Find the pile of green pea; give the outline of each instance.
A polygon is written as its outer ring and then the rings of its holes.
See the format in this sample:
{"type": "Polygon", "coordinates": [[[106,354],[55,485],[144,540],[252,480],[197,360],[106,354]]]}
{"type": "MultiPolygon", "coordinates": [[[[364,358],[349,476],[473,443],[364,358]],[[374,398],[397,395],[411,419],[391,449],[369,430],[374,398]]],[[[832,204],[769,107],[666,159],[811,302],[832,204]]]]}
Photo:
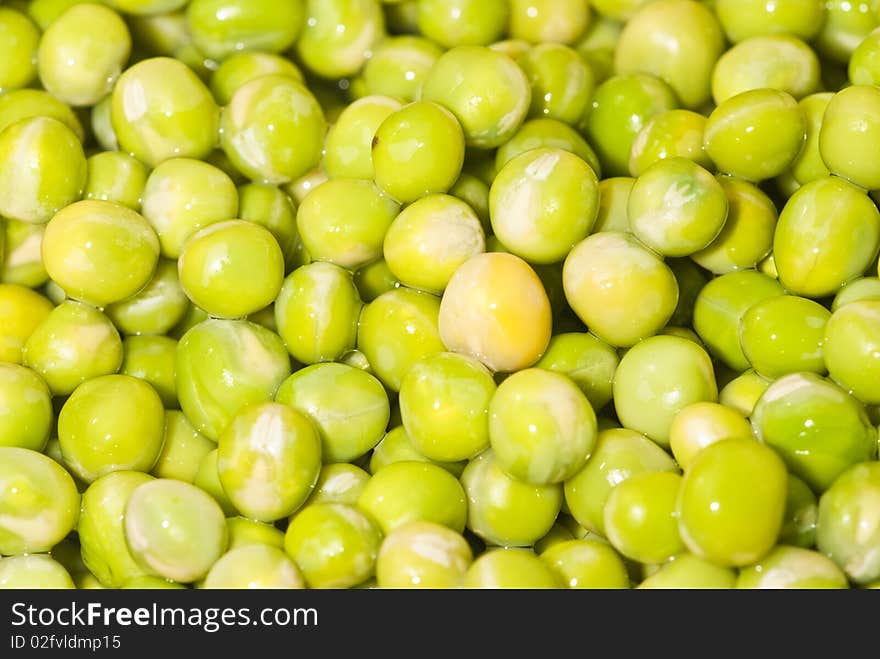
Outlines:
{"type": "Polygon", "coordinates": [[[0,0],[0,587],[46,588],[848,588],[880,587],[880,277],[880,0],[0,0]]]}

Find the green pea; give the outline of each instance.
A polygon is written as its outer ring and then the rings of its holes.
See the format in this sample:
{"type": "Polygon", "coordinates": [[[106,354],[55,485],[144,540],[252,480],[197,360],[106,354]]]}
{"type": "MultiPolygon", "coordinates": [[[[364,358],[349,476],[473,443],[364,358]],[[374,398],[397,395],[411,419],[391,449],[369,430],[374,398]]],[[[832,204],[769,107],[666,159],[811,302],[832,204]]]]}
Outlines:
{"type": "Polygon", "coordinates": [[[771,252],[778,215],[772,200],[757,186],[749,182],[729,176],[719,176],[718,180],[727,197],[728,207],[727,218],[718,236],[705,248],[690,255],[694,262],[713,273],[719,275],[738,270],[754,269],[754,267],[771,252]]]}
{"type": "Polygon", "coordinates": [[[449,194],[465,202],[478,217],[485,233],[491,230],[491,226],[489,214],[489,199],[490,187],[481,180],[467,173],[462,173],[455,185],[449,190],[449,194]]]}
{"type": "Polygon", "coordinates": [[[111,122],[121,150],[129,153],[152,168],[168,158],[201,158],[207,156],[217,143],[219,118],[219,111],[208,89],[190,68],[181,62],[167,57],[154,57],[134,64],[120,76],[112,92],[111,109],[111,122]]]}
{"type": "Polygon", "coordinates": [[[375,473],[366,484],[357,501],[358,508],[371,516],[386,535],[403,524],[414,521],[426,521],[440,524],[460,533],[464,530],[468,514],[468,507],[465,492],[458,480],[443,468],[426,462],[403,461],[390,464],[375,473]]]}
{"type": "Polygon", "coordinates": [[[376,0],[305,0],[305,21],[295,46],[296,52],[303,63],[312,73],[324,78],[332,79],[350,76],[358,72],[367,60],[373,47],[384,35],[384,19],[380,3],[376,0]]]}
{"type": "Polygon", "coordinates": [[[40,40],[37,56],[37,68],[42,86],[61,101],[74,106],[89,106],[95,104],[112,91],[115,84],[129,58],[132,43],[128,28],[122,18],[114,11],[101,5],[86,3],[72,6],[48,26],[40,40]]]}
{"type": "Polygon", "coordinates": [[[614,11],[605,12],[600,5],[612,3],[631,5],[625,9],[635,9],[635,3],[645,3],[653,0],[595,0],[591,4],[598,13],[594,13],[586,30],[573,46],[589,64],[594,73],[595,79],[598,84],[609,78],[613,72],[614,53],[623,25],[617,18],[613,17],[614,11]]]}
{"type": "Polygon", "coordinates": [[[815,40],[819,53],[831,61],[846,64],[855,50],[868,34],[877,27],[880,16],[877,12],[880,7],[875,0],[855,2],[848,0],[825,0],[824,20],[815,40]]]}
{"type": "Polygon", "coordinates": [[[651,118],[676,108],[679,104],[671,87],[657,77],[640,72],[627,75],[619,75],[610,78],[597,87],[593,96],[592,107],[586,118],[585,134],[598,155],[604,174],[611,176],[626,176],[629,172],[629,162],[633,144],[637,136],[651,118]]]}
{"type": "Polygon", "coordinates": [[[736,572],[729,568],[719,566],[696,555],[685,553],[662,565],[658,571],[641,582],[637,588],[642,589],[730,589],[735,587],[737,576],[736,572]]]}
{"type": "Polygon", "coordinates": [[[488,543],[508,547],[529,547],[548,532],[555,522],[562,504],[562,486],[558,484],[536,485],[523,482],[512,477],[503,470],[491,449],[487,449],[469,462],[460,479],[467,496],[467,528],[488,543]]]}
{"type": "Polygon", "coordinates": [[[373,474],[391,464],[407,461],[414,461],[429,462],[441,467],[456,477],[460,476],[466,465],[467,461],[445,462],[432,460],[417,450],[407,432],[404,426],[400,425],[388,431],[380,442],[375,447],[370,457],[369,470],[373,474]]]}
{"type": "Polygon", "coordinates": [[[80,510],[80,496],[73,479],[58,463],[34,450],[3,445],[0,449],[0,555],[14,555],[49,551],[73,530],[76,526],[80,510]]]}
{"type": "Polygon", "coordinates": [[[176,259],[181,255],[185,242],[200,229],[222,220],[236,218],[239,205],[238,193],[231,178],[220,169],[207,163],[187,158],[176,158],[164,161],[151,172],[146,182],[143,194],[142,213],[153,227],[159,238],[164,256],[176,259]]]}
{"type": "Polygon", "coordinates": [[[719,393],[719,402],[725,406],[737,411],[744,416],[750,416],[758,400],[770,384],[767,380],[752,370],[747,370],[726,384],[719,393]]]}
{"type": "Polygon", "coordinates": [[[323,465],[320,471],[319,476],[312,493],[305,505],[328,502],[355,505],[370,478],[370,474],[359,467],[348,463],[332,463],[323,465]]]}
{"type": "Polygon", "coordinates": [[[0,559],[0,589],[74,589],[75,585],[70,575],[62,565],[46,554],[27,554],[19,556],[11,556],[0,559]]]}
{"type": "Polygon", "coordinates": [[[89,483],[112,471],[127,470],[149,472],[156,463],[164,441],[164,412],[161,399],[151,386],[138,378],[125,375],[107,375],[90,379],[77,387],[64,404],[58,418],[58,435],[64,461],[78,477],[89,483]]]}
{"type": "Polygon", "coordinates": [[[321,460],[321,442],[316,430],[307,417],[288,406],[274,403],[260,403],[245,407],[234,417],[218,439],[218,469],[221,485],[235,507],[248,517],[261,521],[271,522],[286,517],[298,509],[312,492],[320,470],[321,460]]]}
{"type": "Polygon", "coordinates": [[[559,521],[557,521],[546,535],[534,543],[534,549],[535,553],[542,554],[547,550],[556,545],[575,539],[574,533],[564,524],[559,521]]]}
{"type": "Polygon", "coordinates": [[[446,350],[438,326],[441,303],[436,296],[404,288],[396,288],[381,295],[365,306],[361,314],[358,328],[357,347],[367,358],[375,374],[384,385],[395,391],[399,391],[404,376],[420,358],[446,350]]]}
{"type": "Polygon", "coordinates": [[[209,589],[300,589],[306,587],[298,566],[279,548],[261,544],[250,544],[229,550],[212,567],[199,587],[209,589]]]}
{"type": "Polygon", "coordinates": [[[286,50],[295,42],[303,23],[303,6],[301,0],[193,0],[186,8],[187,27],[195,46],[208,57],[221,61],[241,50],[252,50],[276,53],[286,50]]]}
{"type": "Polygon", "coordinates": [[[172,409],[178,407],[174,372],[176,357],[177,341],[169,337],[154,335],[128,336],[123,342],[124,355],[120,373],[141,379],[150,384],[159,395],[164,407],[172,409]]]}
{"type": "Polygon", "coordinates": [[[594,76],[590,67],[576,51],[564,45],[552,43],[542,43],[528,50],[517,62],[527,75],[531,88],[531,98],[530,115],[534,117],[542,117],[555,119],[570,125],[577,125],[589,108],[595,84],[594,76]]]}
{"type": "Polygon", "coordinates": [[[140,566],[150,574],[183,583],[193,582],[203,578],[225,551],[228,539],[225,519],[219,505],[207,494],[193,485],[172,479],[154,479],[135,488],[131,493],[125,506],[124,519],[125,538],[132,555],[140,566]]]}
{"type": "Polygon", "coordinates": [[[144,165],[129,155],[115,151],[98,152],[87,159],[88,174],[84,195],[85,199],[114,202],[136,211],[140,210],[148,172],[144,165]]]}
{"type": "Polygon", "coordinates": [[[877,449],[877,431],[871,424],[863,405],[837,385],[812,373],[798,373],[778,379],[768,387],[756,406],[751,418],[754,432],[762,442],[772,447],[783,457],[792,473],[801,478],[818,493],[826,490],[842,472],[852,465],[875,457],[877,449]]]}
{"type": "Polygon", "coordinates": [[[312,93],[301,83],[292,78],[278,74],[260,76],[241,86],[233,95],[221,118],[221,146],[235,167],[253,181],[275,184],[284,183],[297,179],[319,163],[326,125],[322,110],[312,93]],[[283,148],[292,141],[299,147],[294,150],[283,148]]]}
{"type": "Polygon", "coordinates": [[[655,336],[640,342],[624,355],[616,371],[613,386],[615,408],[622,424],[626,427],[643,433],[662,446],[669,447],[671,424],[676,414],[688,404],[704,401],[713,402],[717,400],[717,387],[711,359],[702,347],[687,339],[674,336],[655,336]]]}
{"type": "Polygon", "coordinates": [[[632,430],[618,428],[599,432],[590,458],[581,471],[564,483],[565,503],[578,523],[591,530],[604,534],[605,529],[603,513],[608,497],[616,485],[635,474],[647,471],[677,472],[676,463],[659,446],[643,435],[632,430]]]}
{"type": "Polygon", "coordinates": [[[545,354],[534,366],[565,374],[577,385],[586,396],[594,410],[600,410],[611,400],[613,378],[619,362],[617,352],[609,345],[591,334],[578,332],[555,334],[551,339],[545,354]]]}
{"type": "Polygon", "coordinates": [[[780,545],[775,548],[761,560],[755,564],[741,570],[736,587],[742,589],[804,589],[831,588],[844,589],[849,587],[846,576],[834,562],[818,552],[802,548],[780,545]]]}
{"type": "Polygon", "coordinates": [[[802,149],[806,139],[807,122],[803,112],[794,98],[786,92],[773,89],[753,89],[736,95],[719,104],[709,116],[704,132],[704,149],[720,171],[752,181],[759,181],[775,177],[784,172],[792,165],[802,149]]]}
{"type": "Polygon", "coordinates": [[[663,256],[679,257],[688,255],[705,248],[718,236],[726,221],[728,213],[728,203],[726,195],[719,182],[707,171],[687,158],[676,157],[659,161],[650,167],[638,178],[631,191],[628,202],[628,215],[632,233],[646,245],[663,256]]]}
{"type": "Polygon", "coordinates": [[[542,485],[562,482],[578,473],[587,461],[595,444],[596,432],[595,413],[583,393],[567,376],[542,369],[525,369],[514,374],[503,381],[493,396],[489,406],[489,437],[496,461],[507,473],[524,482],[542,485]]]}
{"type": "Polygon", "coordinates": [[[613,177],[599,180],[599,204],[597,218],[593,228],[593,233],[608,232],[619,232],[626,233],[630,231],[627,209],[629,196],[637,179],[629,177],[613,177]]]}
{"type": "Polygon", "coordinates": [[[800,99],[819,90],[821,85],[819,59],[811,47],[798,38],[787,34],[775,34],[745,39],[727,51],[719,59],[712,75],[712,95],[716,104],[720,104],[730,98],[746,91],[765,88],[777,89],[786,92],[795,98],[800,99]]]}
{"type": "Polygon", "coordinates": [[[313,260],[330,262],[353,271],[381,258],[383,241],[389,227],[399,211],[399,204],[384,193],[371,181],[354,179],[333,179],[321,184],[310,191],[302,201],[297,212],[297,227],[304,246],[313,260]]]}
{"type": "Polygon", "coordinates": [[[69,394],[81,383],[89,379],[117,372],[123,360],[123,350],[121,338],[110,320],[97,309],[74,301],[65,301],[58,305],[34,330],[23,346],[22,353],[22,363],[37,372],[47,383],[53,395],[62,396],[69,394]]]}
{"type": "Polygon", "coordinates": [[[200,466],[206,455],[216,448],[216,444],[203,436],[194,429],[183,413],[177,410],[166,410],[165,415],[164,438],[162,450],[152,470],[152,474],[159,478],[171,478],[190,483],[195,481],[200,466]]]}
{"type": "Polygon", "coordinates": [[[707,117],[688,110],[670,110],[649,118],[633,141],[629,157],[628,169],[632,175],[638,177],[652,165],[660,160],[670,158],[686,158],[707,169],[712,168],[712,163],[703,150],[703,135],[707,117]]]}
{"type": "Polygon", "coordinates": [[[880,244],[880,213],[870,197],[853,185],[837,177],[825,177],[806,184],[788,200],[780,215],[774,238],[774,256],[781,283],[792,293],[809,297],[820,297],[834,294],[846,283],[862,275],[875,261],[880,244]],[[827,224],[828,213],[834,213],[835,223],[827,224]]]}
{"type": "Polygon", "coordinates": [[[783,526],[780,532],[779,542],[805,548],[813,548],[816,543],[816,529],[818,510],[817,498],[806,483],[795,476],[789,474],[785,513],[783,526]]]}
{"type": "Polygon", "coordinates": [[[470,459],[489,446],[489,404],[497,387],[490,373],[478,360],[452,353],[439,353],[427,356],[414,364],[402,381],[400,392],[400,411],[406,433],[417,451],[433,461],[448,462],[470,459]]]}
{"type": "Polygon", "coordinates": [[[244,405],[271,400],[283,380],[292,372],[289,357],[280,337],[265,328],[243,320],[212,320],[202,321],[186,332],[178,343],[175,378],[181,409],[196,429],[208,438],[216,440],[234,416],[244,405]]]}
{"type": "Polygon", "coordinates": [[[288,350],[297,361],[306,364],[335,360],[355,347],[358,319],[362,304],[350,273],[331,263],[317,262],[298,268],[285,279],[275,303],[275,317],[279,332],[288,350]]]}
{"type": "Polygon", "coordinates": [[[347,178],[374,179],[374,169],[372,156],[373,140],[380,125],[391,115],[403,107],[398,99],[385,96],[367,96],[357,100],[345,108],[328,132],[326,138],[322,163],[324,169],[331,178],[347,178]]]}
{"type": "Polygon", "coordinates": [[[36,288],[46,283],[49,278],[42,261],[41,250],[42,240],[45,230],[45,225],[37,225],[11,220],[7,220],[4,227],[0,227],[0,231],[6,236],[0,239],[0,243],[5,242],[5,256],[0,261],[0,280],[3,284],[16,285],[28,288],[36,288]]]}
{"type": "Polygon", "coordinates": [[[361,299],[366,303],[372,302],[382,294],[400,287],[400,283],[391,271],[384,258],[358,269],[354,274],[354,281],[361,299]]]}
{"type": "Polygon", "coordinates": [[[107,306],[105,312],[119,330],[128,335],[164,335],[182,320],[190,307],[190,303],[179,281],[177,264],[174,260],[160,258],[152,280],[134,296],[107,306]]]}
{"type": "Polygon", "coordinates": [[[508,24],[508,3],[503,0],[418,0],[418,29],[426,37],[446,48],[464,45],[473,45],[486,46],[498,40],[506,31],[508,24]]]}
{"type": "Polygon", "coordinates": [[[379,530],[366,515],[353,506],[336,503],[320,503],[306,507],[294,517],[286,531],[284,546],[286,552],[300,569],[309,588],[349,588],[362,583],[373,576],[382,536],[379,530]]]}
{"type": "Polygon", "coordinates": [[[615,550],[605,543],[593,540],[571,540],[556,544],[542,553],[539,557],[548,564],[559,580],[566,588],[626,589],[630,587],[629,575],[623,560],[615,550]]]}
{"type": "Polygon", "coordinates": [[[510,0],[510,37],[533,43],[547,42],[572,43],[580,37],[589,25],[591,18],[588,0],[510,0]]]}
{"type": "Polygon", "coordinates": [[[19,89],[6,92],[0,95],[0,132],[7,127],[20,120],[40,116],[54,118],[69,127],[81,142],[85,136],[82,123],[76,113],[65,103],[46,91],[34,89],[19,89]]]}
{"type": "Polygon", "coordinates": [[[880,531],[877,515],[877,502],[880,495],[880,462],[866,462],[853,466],[838,477],[833,484],[820,498],[816,531],[817,548],[824,554],[829,557],[857,584],[866,584],[880,577],[880,556],[876,550],[880,531]]]}
{"type": "Polygon", "coordinates": [[[110,151],[115,151],[119,149],[118,141],[112,123],[111,115],[112,109],[112,94],[106,96],[91,108],[89,115],[89,123],[93,136],[100,147],[105,150],[110,151]]]}
{"type": "Polygon", "coordinates": [[[383,250],[386,264],[394,277],[404,285],[436,294],[441,294],[458,267],[470,258],[485,251],[485,238],[483,228],[475,212],[465,203],[451,196],[442,194],[431,194],[412,203],[403,210],[391,224],[385,236],[383,250]]]}
{"type": "Polygon", "coordinates": [[[768,553],[775,543],[783,521],[787,486],[785,465],[774,451],[750,439],[726,439],[706,447],[695,456],[685,472],[678,498],[679,528],[682,539],[692,552],[721,566],[742,566],[755,563],[768,553]]]}
{"type": "Polygon", "coordinates": [[[219,450],[215,448],[204,457],[200,463],[199,468],[193,483],[196,487],[209,494],[220,506],[226,516],[237,516],[239,513],[229,499],[223,488],[219,478],[218,467],[218,456],[219,450]]]}
{"type": "Polygon", "coordinates": [[[286,75],[298,81],[303,81],[302,73],[294,63],[280,55],[268,52],[245,51],[232,54],[225,58],[211,77],[210,88],[218,104],[222,106],[228,104],[234,94],[240,87],[254,79],[263,75],[277,74],[286,75]]]}
{"type": "Polygon", "coordinates": [[[3,47],[4,57],[0,67],[0,93],[28,86],[37,76],[37,53],[40,36],[39,30],[29,18],[20,12],[8,7],[1,7],[0,12],[0,43],[3,47]]]}
{"type": "Polygon", "coordinates": [[[45,224],[59,211],[81,197],[86,183],[87,167],[85,156],[77,135],[63,123],[50,117],[37,116],[19,120],[0,132],[0,215],[6,218],[34,224],[45,224]],[[29,162],[29,167],[23,167],[22,162],[29,162]]]}
{"type": "Polygon", "coordinates": [[[527,115],[531,99],[530,85],[524,72],[514,61],[502,54],[480,46],[459,46],[444,53],[436,62],[423,83],[421,94],[421,101],[433,102],[445,107],[453,113],[460,123],[468,146],[480,148],[493,148],[501,145],[514,135],[527,115]]]}
{"type": "Polygon", "coordinates": [[[510,139],[497,149],[495,161],[498,172],[511,160],[527,151],[538,148],[559,149],[571,152],[589,165],[598,177],[602,174],[599,160],[592,148],[581,135],[578,131],[563,122],[548,118],[538,118],[526,121],[510,139]]]}
{"type": "Polygon", "coordinates": [[[33,371],[17,364],[0,362],[0,446],[16,447],[40,452],[45,448],[54,420],[54,412],[51,399],[51,394],[45,382],[33,371]]]}
{"type": "Polygon", "coordinates": [[[275,401],[289,406],[310,418],[319,434],[323,449],[323,458],[325,462],[349,461],[364,455],[380,441],[388,424],[390,409],[387,394],[377,378],[363,370],[337,363],[323,363],[309,366],[299,370],[285,380],[280,386],[275,397],[275,401]]]}
{"type": "Polygon", "coordinates": [[[713,12],[703,4],[686,0],[659,0],[642,6],[625,25],[616,48],[614,66],[617,74],[646,73],[656,75],[670,85],[686,108],[696,110],[709,100],[711,76],[717,60],[724,50],[724,38],[722,30],[713,12]]]}
{"type": "Polygon", "coordinates": [[[695,301],[693,327],[712,355],[737,372],[746,371],[750,365],[742,350],[739,335],[740,322],[747,310],[760,301],[783,294],[784,290],[778,281],[762,273],[752,270],[743,270],[722,275],[709,282],[700,292],[695,301]]]}
{"type": "Polygon", "coordinates": [[[793,373],[806,371],[824,374],[826,370],[823,354],[823,338],[826,324],[831,316],[830,312],[818,303],[802,297],[786,295],[767,299],[752,306],[741,319],[740,338],[744,352],[752,367],[759,373],[771,379],[793,373]]]}
{"type": "Polygon", "coordinates": [[[101,477],[88,486],[82,497],[82,506],[77,527],[83,561],[88,569],[103,587],[117,588],[135,577],[143,576],[145,572],[135,561],[128,548],[124,534],[124,510],[131,493],[140,485],[154,479],[143,472],[125,471],[116,471],[101,477]]]}
{"type": "Polygon", "coordinates": [[[442,525],[427,521],[412,521],[397,527],[384,538],[378,553],[376,565],[376,577],[379,588],[456,588],[461,587],[468,568],[473,560],[472,550],[460,534],[442,525]]]}
{"type": "Polygon", "coordinates": [[[852,54],[847,65],[848,79],[853,85],[865,85],[876,84],[880,79],[880,61],[878,57],[880,53],[880,30],[874,29],[858,46],[852,54]]]}
{"type": "Polygon", "coordinates": [[[284,532],[270,524],[253,520],[239,516],[226,518],[229,539],[228,546],[228,552],[239,547],[251,545],[268,546],[283,550],[284,532]]]}
{"type": "Polygon", "coordinates": [[[697,402],[682,408],[673,418],[669,433],[671,450],[680,467],[686,469],[700,451],[711,444],[727,439],[753,439],[752,429],[743,412],[715,402],[697,402]]]}
{"type": "Polygon", "coordinates": [[[108,4],[121,12],[138,16],[149,16],[155,14],[162,14],[174,11],[181,8],[185,4],[185,0],[109,0],[108,4]]]}
{"type": "Polygon", "coordinates": [[[612,545],[626,557],[644,563],[661,563],[684,551],[685,547],[679,533],[676,505],[682,478],[677,474],[669,472],[644,472],[632,476],[613,489],[604,508],[604,526],[612,545]]]}
{"type": "Polygon", "coordinates": [[[880,334],[880,302],[868,300],[850,302],[834,312],[824,327],[824,337],[823,350],[827,366],[831,377],[858,399],[867,404],[880,404],[880,393],[878,389],[876,377],[880,355],[877,347],[880,334]]]}
{"type": "Polygon", "coordinates": [[[764,0],[715,0],[715,11],[728,38],[736,44],[751,37],[774,34],[791,34],[805,40],[812,39],[820,30],[825,20],[825,2],[821,0],[777,0],[769,4],[764,0]]]}
{"type": "Polygon", "coordinates": [[[872,156],[880,144],[880,91],[873,85],[853,85],[835,94],[830,100],[824,113],[819,136],[819,148],[822,159],[832,174],[840,176],[863,188],[870,189],[880,188],[880,167],[874,163],[872,156]]]}
{"type": "Polygon", "coordinates": [[[443,51],[433,41],[417,36],[405,35],[385,38],[374,47],[372,55],[367,61],[362,71],[362,77],[367,94],[398,98],[405,102],[417,101],[423,83],[437,59],[442,55],[443,51]]]}
{"type": "Polygon", "coordinates": [[[492,371],[513,372],[531,365],[538,361],[549,343],[552,327],[550,303],[542,281],[527,263],[515,255],[504,253],[485,253],[471,258],[456,271],[444,292],[439,311],[439,333],[447,350],[471,356],[482,362],[492,371]]]}
{"type": "Polygon", "coordinates": [[[239,207],[238,217],[263,226],[270,231],[278,243],[284,257],[285,272],[288,272],[308,261],[296,226],[296,206],[287,194],[275,186],[259,184],[247,184],[238,187],[239,207]]]}
{"type": "Polygon", "coordinates": [[[530,550],[501,548],[490,550],[479,556],[468,569],[462,587],[470,589],[554,589],[561,587],[560,579],[550,566],[530,550]]]}
{"type": "Polygon", "coordinates": [[[464,159],[464,135],[461,127],[453,114],[437,103],[427,102],[415,102],[395,111],[382,121],[372,139],[372,160],[375,182],[386,194],[402,203],[412,202],[431,193],[446,192],[458,179],[464,159]]]}
{"type": "Polygon", "coordinates": [[[860,301],[871,301],[880,300],[880,280],[876,277],[863,277],[851,281],[842,287],[835,296],[832,302],[831,309],[833,313],[842,307],[853,302],[860,301]]]}
{"type": "Polygon", "coordinates": [[[146,219],[135,211],[115,203],[103,201],[84,200],[70,205],[56,214],[48,224],[42,241],[41,252],[48,274],[71,298],[101,307],[129,298],[143,289],[154,276],[160,252],[159,238],[146,219]]]}
{"type": "Polygon", "coordinates": [[[577,315],[596,336],[613,346],[626,347],[655,334],[668,322],[676,307],[679,297],[678,284],[672,271],[661,259],[630,235],[618,232],[602,232],[590,236],[575,246],[564,260],[563,281],[566,300],[577,315]],[[646,290],[653,293],[649,296],[645,295],[646,290]]]}
{"type": "Polygon", "coordinates": [[[241,318],[268,306],[276,298],[284,279],[284,258],[278,243],[270,231],[259,225],[242,220],[230,220],[211,225],[195,233],[185,244],[178,263],[181,286],[191,300],[214,317],[227,318],[241,318]]]}
{"type": "Polygon", "coordinates": [[[585,238],[591,232],[598,210],[598,180],[595,173],[587,163],[568,151],[542,148],[531,150],[512,159],[500,170],[490,189],[490,216],[495,235],[515,254],[534,263],[553,263],[563,260],[573,246],[585,238]]]}

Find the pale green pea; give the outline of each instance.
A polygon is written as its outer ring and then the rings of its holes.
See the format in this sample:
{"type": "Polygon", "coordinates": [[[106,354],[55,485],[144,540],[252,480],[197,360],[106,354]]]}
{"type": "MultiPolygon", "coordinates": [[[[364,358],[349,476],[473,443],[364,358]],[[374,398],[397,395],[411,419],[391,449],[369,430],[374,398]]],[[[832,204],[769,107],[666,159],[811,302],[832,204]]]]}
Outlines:
{"type": "Polygon", "coordinates": [[[463,587],[469,589],[557,589],[561,586],[559,578],[546,562],[527,549],[498,548],[485,552],[472,563],[465,576],[463,587]]]}
{"type": "Polygon", "coordinates": [[[327,463],[353,460],[365,454],[381,440],[389,421],[390,407],[387,394],[378,379],[366,371],[339,363],[329,362],[308,366],[295,372],[280,385],[275,396],[276,401],[288,406],[309,418],[314,425],[321,440],[323,459],[327,463]]]}
{"type": "Polygon", "coordinates": [[[226,549],[228,538],[226,522],[220,507],[209,495],[193,485],[170,479],[154,479],[135,488],[129,496],[124,515],[125,538],[132,555],[140,566],[150,574],[183,583],[190,583],[203,578],[226,549]]]}
{"type": "Polygon", "coordinates": [[[16,364],[0,361],[0,446],[7,446],[42,451],[48,441],[54,419],[51,394],[45,382],[32,370],[16,364]]]}
{"type": "Polygon", "coordinates": [[[232,549],[222,556],[211,568],[199,587],[209,589],[297,589],[306,588],[301,572],[294,562],[279,548],[261,544],[249,544],[232,549]]]}
{"type": "Polygon", "coordinates": [[[330,178],[349,178],[372,179],[374,175],[372,155],[373,140],[379,127],[385,119],[404,105],[395,98],[377,95],[360,98],[345,108],[327,133],[322,161],[322,166],[330,178]]]}
{"type": "Polygon", "coordinates": [[[69,394],[81,383],[89,379],[118,372],[123,359],[123,350],[121,338],[110,320],[97,309],[75,301],[65,301],[58,305],[34,330],[25,343],[22,352],[22,362],[42,376],[53,394],[61,396],[69,394]]]}
{"type": "Polygon", "coordinates": [[[280,384],[292,372],[289,356],[280,337],[267,329],[244,320],[227,320],[211,319],[199,323],[186,332],[179,341],[175,375],[178,398],[183,412],[198,431],[210,439],[216,439],[241,407],[247,404],[271,400],[280,384]]]}
{"type": "Polygon", "coordinates": [[[35,553],[18,556],[11,556],[0,559],[0,589],[74,589],[75,585],[70,575],[64,567],[48,555],[35,553]]]}
{"type": "Polygon", "coordinates": [[[70,474],[49,457],[30,449],[6,446],[1,446],[0,451],[0,555],[11,555],[35,553],[48,551],[68,535],[76,526],[80,511],[80,496],[75,483],[70,474]]]}
{"type": "Polygon", "coordinates": [[[162,335],[176,326],[184,317],[191,305],[179,281],[177,263],[173,260],[160,258],[152,280],[134,296],[107,306],[104,312],[121,332],[130,335],[162,335]]]}
{"type": "Polygon", "coordinates": [[[176,394],[175,368],[177,341],[169,337],[154,335],[145,335],[141,336],[130,336],[123,340],[124,357],[119,373],[143,379],[152,386],[160,396],[164,407],[173,409],[178,406],[176,394]]]}
{"type": "Polygon", "coordinates": [[[312,492],[321,467],[321,441],[316,428],[305,415],[286,405],[268,402],[256,404],[242,408],[232,419],[218,439],[218,472],[221,484],[229,499],[242,514],[258,521],[273,522],[294,513],[306,500],[312,492]]]}
{"type": "Polygon", "coordinates": [[[36,224],[45,224],[61,209],[81,198],[87,179],[87,164],[79,138],[67,125],[51,117],[36,116],[22,119],[0,132],[0,217],[36,224]],[[28,162],[31,166],[23,167],[21,162],[28,162]]]}
{"type": "Polygon", "coordinates": [[[110,93],[128,61],[132,45],[130,33],[124,21],[115,11],[99,4],[84,3],[72,6],[49,25],[42,36],[37,54],[37,67],[41,83],[45,89],[64,102],[74,106],[92,106],[110,93]]]}
{"type": "Polygon", "coordinates": [[[188,158],[173,158],[162,163],[151,172],[145,184],[142,201],[142,214],[154,228],[159,238],[163,256],[174,259],[180,258],[185,242],[197,231],[217,222],[237,217],[239,202],[238,194],[234,183],[228,175],[214,165],[188,158]]]}
{"type": "Polygon", "coordinates": [[[194,482],[200,466],[206,455],[216,448],[216,444],[203,436],[194,429],[183,413],[177,410],[166,410],[165,416],[164,439],[162,450],[151,473],[158,478],[171,478],[190,483],[194,482]]]}
{"type": "Polygon", "coordinates": [[[168,158],[201,158],[207,156],[218,142],[219,111],[208,89],[192,70],[181,62],[167,57],[155,57],[138,62],[126,70],[119,78],[113,90],[111,100],[111,122],[121,150],[129,153],[152,168],[168,158]]]}

